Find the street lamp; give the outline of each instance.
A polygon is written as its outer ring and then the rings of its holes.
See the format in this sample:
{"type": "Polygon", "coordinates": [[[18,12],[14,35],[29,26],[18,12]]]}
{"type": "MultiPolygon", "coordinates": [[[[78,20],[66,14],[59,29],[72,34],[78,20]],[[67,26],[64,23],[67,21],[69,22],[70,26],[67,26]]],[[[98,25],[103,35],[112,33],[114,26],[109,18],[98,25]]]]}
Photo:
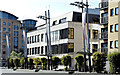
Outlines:
{"type": "Polygon", "coordinates": [[[24,48],[24,52],[25,64],[25,69],[28,69],[28,65],[27,54],[27,39],[26,28],[25,23],[22,23],[20,28],[23,30],[23,36],[24,48]]]}
{"type": "MultiPolygon", "coordinates": [[[[86,5],[86,14],[87,26],[87,35],[88,33],[87,42],[87,46],[88,50],[87,48],[89,60],[89,70],[91,73],[91,60],[90,53],[89,40],[89,29],[88,16],[88,8],[89,4],[88,6],[88,0],[86,0],[86,4],[84,2],[83,4],[83,0],[81,0],[81,2],[75,1],[77,2],[71,3],[69,4],[72,5],[79,7],[77,8],[82,8],[82,12],[83,14],[83,9],[86,5]]],[[[85,44],[85,40],[84,35],[83,33],[83,38],[84,52],[84,64],[85,62],[84,67],[84,71],[86,71],[86,57],[85,44]]]]}
{"type": "Polygon", "coordinates": [[[44,20],[46,21],[45,25],[46,23],[46,33],[47,45],[47,49],[48,63],[48,70],[50,70],[50,65],[51,67],[51,71],[52,69],[52,61],[51,63],[52,57],[52,52],[51,45],[51,41],[50,28],[50,13],[48,9],[48,15],[47,17],[47,12],[45,10],[45,16],[40,16],[36,17],[44,20]]]}

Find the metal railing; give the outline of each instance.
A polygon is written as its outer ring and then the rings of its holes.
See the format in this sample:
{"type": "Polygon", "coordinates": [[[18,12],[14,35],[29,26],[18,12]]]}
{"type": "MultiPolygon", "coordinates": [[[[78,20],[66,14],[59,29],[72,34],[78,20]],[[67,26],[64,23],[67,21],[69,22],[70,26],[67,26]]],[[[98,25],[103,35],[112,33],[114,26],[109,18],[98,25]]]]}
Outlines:
{"type": "Polygon", "coordinates": [[[104,17],[102,17],[101,20],[101,24],[108,24],[108,16],[104,17]]]}
{"type": "Polygon", "coordinates": [[[106,55],[108,52],[108,47],[102,47],[101,50],[102,53],[103,51],[106,55]]]}
{"type": "Polygon", "coordinates": [[[108,8],[108,2],[101,2],[101,7],[99,8],[104,9],[108,8]]]}
{"type": "Polygon", "coordinates": [[[108,39],[108,32],[102,32],[101,35],[101,39],[108,39]]]}

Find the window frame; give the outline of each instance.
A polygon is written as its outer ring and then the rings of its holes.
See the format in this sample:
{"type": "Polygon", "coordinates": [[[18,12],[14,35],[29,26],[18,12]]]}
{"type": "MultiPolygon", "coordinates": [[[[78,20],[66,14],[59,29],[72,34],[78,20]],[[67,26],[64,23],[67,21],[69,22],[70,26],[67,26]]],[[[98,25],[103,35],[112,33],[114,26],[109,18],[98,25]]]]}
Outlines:
{"type": "Polygon", "coordinates": [[[112,25],[110,25],[110,32],[113,32],[114,30],[114,26],[112,25]],[[111,27],[113,27],[112,31],[111,28],[111,27]]]}
{"type": "Polygon", "coordinates": [[[113,16],[114,14],[114,9],[112,9],[114,8],[110,9],[110,16],[113,16]],[[112,14],[112,12],[113,12],[113,13],[112,14]]]}
{"type": "Polygon", "coordinates": [[[118,40],[115,41],[115,48],[118,48],[118,45],[116,46],[116,44],[118,44],[118,40]],[[117,43],[116,42],[117,42],[117,43]]]}
{"type": "Polygon", "coordinates": [[[115,10],[115,15],[119,15],[119,7],[116,7],[115,10]],[[118,9],[118,12],[116,14],[116,9],[118,9]]]}
{"type": "Polygon", "coordinates": [[[113,41],[110,41],[110,47],[111,49],[114,48],[113,41]]]}
{"type": "Polygon", "coordinates": [[[116,25],[119,26],[117,25],[119,24],[115,24],[115,32],[118,32],[119,27],[116,31],[116,25]]]}

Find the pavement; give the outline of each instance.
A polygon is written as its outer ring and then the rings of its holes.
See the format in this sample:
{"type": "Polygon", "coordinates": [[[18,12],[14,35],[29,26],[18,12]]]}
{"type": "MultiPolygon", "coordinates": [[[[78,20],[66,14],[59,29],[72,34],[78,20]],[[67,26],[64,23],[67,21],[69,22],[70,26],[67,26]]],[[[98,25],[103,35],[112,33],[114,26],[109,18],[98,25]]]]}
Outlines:
{"type": "MultiPolygon", "coordinates": [[[[18,69],[14,71],[13,69],[7,69],[7,68],[0,68],[0,73],[1,75],[70,75],[71,74],[71,75],[103,75],[103,74],[97,74],[98,73],[92,72],[92,73],[89,73],[89,72],[78,72],[78,71],[76,71],[74,73],[71,73],[66,71],[40,70],[38,72],[35,72],[35,70],[29,70],[29,69],[18,69]]],[[[110,75],[110,74],[106,74],[106,75],[110,75]]],[[[104,75],[105,75],[105,74],[104,75]]]]}

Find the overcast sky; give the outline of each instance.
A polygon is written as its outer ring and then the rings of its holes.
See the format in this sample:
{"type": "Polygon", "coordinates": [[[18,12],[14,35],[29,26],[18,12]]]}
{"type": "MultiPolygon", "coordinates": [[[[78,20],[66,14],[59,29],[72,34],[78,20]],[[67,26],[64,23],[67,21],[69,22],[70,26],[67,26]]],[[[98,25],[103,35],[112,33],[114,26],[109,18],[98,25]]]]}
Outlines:
{"type": "MultiPolygon", "coordinates": [[[[0,0],[0,10],[8,12],[13,14],[18,17],[19,17],[20,20],[25,19],[36,19],[36,17],[40,15],[44,15],[44,11],[48,9],[49,8],[50,8],[51,16],[52,17],[56,17],[62,14],[66,13],[70,11],[78,11],[78,8],[74,6],[68,5],[72,2],[77,1],[82,1],[80,0],[0,0]]],[[[90,6],[88,7],[92,8],[95,8],[99,6],[99,4],[100,0],[89,0],[89,4],[90,6]]],[[[85,2],[87,0],[83,1],[85,2]]]]}

